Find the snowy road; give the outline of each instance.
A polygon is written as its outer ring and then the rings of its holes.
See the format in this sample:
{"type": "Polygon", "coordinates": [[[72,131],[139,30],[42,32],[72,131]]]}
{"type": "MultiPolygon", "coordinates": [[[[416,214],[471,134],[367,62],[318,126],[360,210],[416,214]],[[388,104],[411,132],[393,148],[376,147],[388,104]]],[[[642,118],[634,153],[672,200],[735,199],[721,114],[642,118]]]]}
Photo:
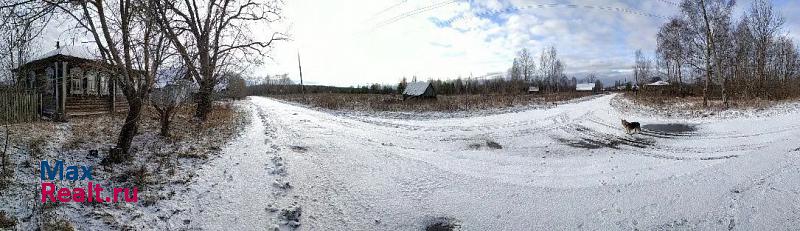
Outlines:
{"type": "MultiPolygon", "coordinates": [[[[780,230],[800,226],[800,123],[797,114],[788,113],[780,116],[696,122],[622,115],[609,104],[614,94],[578,103],[562,105],[554,108],[484,116],[427,120],[402,120],[371,117],[335,115],[287,104],[269,98],[251,98],[263,123],[252,123],[265,128],[252,129],[245,137],[248,153],[261,152],[251,165],[236,165],[244,168],[274,171],[273,158],[281,158],[280,168],[285,167],[286,174],[259,179],[262,185],[271,186],[272,193],[256,203],[265,207],[275,199],[274,208],[301,207],[300,230],[418,230],[433,222],[445,219],[459,223],[464,230],[599,229],[689,229],[780,230]],[[618,125],[622,117],[643,123],[646,129],[642,134],[628,136],[618,125]],[[291,187],[276,187],[288,181],[291,187]],[[270,183],[280,177],[280,182],[270,183]]],[[[241,197],[242,202],[224,202],[229,204],[251,206],[251,198],[241,197]]],[[[279,218],[281,211],[272,211],[279,218]]]]}

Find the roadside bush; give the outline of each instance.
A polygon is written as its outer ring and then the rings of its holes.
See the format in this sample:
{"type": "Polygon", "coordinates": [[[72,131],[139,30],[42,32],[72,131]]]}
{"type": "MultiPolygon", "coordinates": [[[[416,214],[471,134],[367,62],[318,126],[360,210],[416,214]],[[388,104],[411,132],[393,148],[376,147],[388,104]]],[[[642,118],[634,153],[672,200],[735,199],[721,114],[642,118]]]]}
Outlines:
{"type": "Polygon", "coordinates": [[[44,224],[41,228],[42,231],[73,231],[75,230],[71,223],[65,220],[56,220],[44,224]]]}
{"type": "Polygon", "coordinates": [[[9,217],[6,213],[5,211],[0,211],[0,229],[13,229],[16,225],[16,221],[13,217],[9,217]]]}

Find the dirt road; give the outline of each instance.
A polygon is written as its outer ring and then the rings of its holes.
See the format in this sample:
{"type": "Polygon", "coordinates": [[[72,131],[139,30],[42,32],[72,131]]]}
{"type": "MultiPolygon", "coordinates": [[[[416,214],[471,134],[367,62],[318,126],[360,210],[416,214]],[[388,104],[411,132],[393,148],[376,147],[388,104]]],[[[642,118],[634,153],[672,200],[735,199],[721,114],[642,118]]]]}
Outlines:
{"type": "Polygon", "coordinates": [[[236,196],[214,200],[204,214],[221,214],[235,218],[210,218],[196,227],[215,229],[228,222],[253,222],[244,229],[270,228],[317,230],[417,230],[434,223],[455,224],[466,230],[599,229],[716,229],[769,230],[800,226],[800,121],[796,112],[770,117],[695,121],[662,119],[622,114],[609,105],[614,94],[572,104],[560,105],[554,108],[460,118],[444,118],[429,120],[403,120],[328,113],[291,105],[266,98],[251,98],[259,121],[236,145],[247,145],[241,148],[228,148],[215,166],[222,168],[207,172],[215,179],[223,172],[232,179],[220,187],[208,187],[214,179],[194,186],[212,193],[229,192],[236,196]],[[626,135],[618,124],[622,117],[643,123],[645,129],[641,134],[626,135]],[[260,199],[247,196],[260,192],[260,199]]]}

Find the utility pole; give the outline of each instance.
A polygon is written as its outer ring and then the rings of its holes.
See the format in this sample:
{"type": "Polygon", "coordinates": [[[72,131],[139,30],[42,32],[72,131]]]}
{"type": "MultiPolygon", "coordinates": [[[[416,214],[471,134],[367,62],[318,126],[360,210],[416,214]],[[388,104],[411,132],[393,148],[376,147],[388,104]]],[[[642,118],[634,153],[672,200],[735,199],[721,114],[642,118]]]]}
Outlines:
{"type": "Polygon", "coordinates": [[[300,54],[298,50],[298,64],[300,80],[301,90],[301,92],[304,96],[305,91],[303,82],[302,69],[301,63],[300,60],[300,54]]]}

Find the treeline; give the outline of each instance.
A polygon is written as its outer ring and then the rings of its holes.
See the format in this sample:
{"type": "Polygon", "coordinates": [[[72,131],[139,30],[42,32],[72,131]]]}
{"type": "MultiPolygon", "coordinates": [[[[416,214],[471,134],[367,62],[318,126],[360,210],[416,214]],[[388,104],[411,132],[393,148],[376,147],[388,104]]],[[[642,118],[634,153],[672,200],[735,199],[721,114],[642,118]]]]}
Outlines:
{"type": "MultiPolygon", "coordinates": [[[[528,90],[528,86],[534,86],[530,83],[520,79],[509,79],[500,77],[484,79],[480,78],[460,78],[446,80],[436,79],[427,80],[436,91],[437,94],[444,95],[487,94],[525,94],[528,90]]],[[[356,94],[401,94],[410,82],[404,77],[399,84],[395,85],[372,84],[368,85],[348,87],[342,87],[315,85],[308,85],[302,86],[292,82],[276,84],[256,84],[248,86],[246,92],[250,95],[282,95],[308,93],[333,93],[356,94]]],[[[574,91],[577,80],[575,77],[565,80],[563,91],[574,91]]]]}
{"type": "MultiPolygon", "coordinates": [[[[523,79],[505,78],[500,77],[484,79],[472,78],[468,78],[464,79],[459,77],[455,79],[443,80],[438,79],[429,81],[438,94],[447,95],[476,94],[524,94],[528,93],[529,87],[545,86],[546,82],[540,81],[527,81],[523,79]]],[[[568,78],[565,76],[559,79],[556,85],[551,85],[556,87],[549,88],[552,93],[556,88],[560,92],[566,92],[575,91],[575,87],[578,81],[575,77],[568,78]]],[[[402,80],[397,89],[404,89],[404,83],[402,80]]],[[[594,82],[597,80],[588,78],[584,81],[594,82]]],[[[595,84],[602,89],[602,84],[595,84]]],[[[539,92],[544,92],[541,87],[539,92]]]]}
{"type": "Polygon", "coordinates": [[[356,94],[392,94],[397,92],[393,86],[377,84],[372,84],[367,86],[345,87],[341,87],[317,85],[307,85],[303,86],[289,82],[289,84],[259,84],[248,86],[247,91],[249,95],[283,95],[309,93],[333,93],[356,94]]]}
{"type": "MultiPolygon", "coordinates": [[[[438,94],[450,95],[469,94],[522,94],[527,93],[530,87],[538,88],[539,92],[566,92],[575,91],[579,80],[573,76],[570,77],[565,74],[566,65],[558,56],[557,48],[551,46],[542,50],[538,59],[526,48],[519,51],[513,61],[511,67],[504,76],[497,76],[493,78],[459,78],[447,80],[429,80],[438,94]]],[[[580,81],[587,83],[595,83],[597,90],[602,89],[602,84],[597,78],[597,74],[591,74],[580,81]]],[[[397,88],[401,93],[407,84],[407,79],[403,78],[397,88]]],[[[415,78],[411,81],[416,81],[415,78]]]]}
{"type": "MultiPolygon", "coordinates": [[[[513,61],[512,66],[508,71],[508,76],[511,82],[521,82],[538,88],[542,91],[557,92],[570,91],[574,91],[575,87],[578,82],[575,77],[570,78],[565,74],[566,64],[558,57],[558,53],[555,47],[551,46],[542,50],[539,56],[537,65],[537,60],[529,50],[525,48],[518,52],[517,55],[513,61]]],[[[591,80],[587,79],[588,82],[595,82],[596,80],[591,80]]]]}
{"type": "Polygon", "coordinates": [[[735,5],[734,0],[684,0],[680,5],[681,13],[660,27],[657,37],[658,46],[656,52],[655,64],[637,51],[634,69],[634,78],[637,84],[642,85],[655,76],[662,76],[669,81],[679,95],[685,96],[691,87],[701,88],[705,106],[710,97],[720,97],[726,106],[730,98],[761,98],[774,100],[800,96],[800,53],[794,41],[787,36],[784,26],[784,19],[769,0],[755,0],[745,13],[734,20],[732,11],[735,5]],[[693,83],[689,88],[686,83],[693,83]]]}

